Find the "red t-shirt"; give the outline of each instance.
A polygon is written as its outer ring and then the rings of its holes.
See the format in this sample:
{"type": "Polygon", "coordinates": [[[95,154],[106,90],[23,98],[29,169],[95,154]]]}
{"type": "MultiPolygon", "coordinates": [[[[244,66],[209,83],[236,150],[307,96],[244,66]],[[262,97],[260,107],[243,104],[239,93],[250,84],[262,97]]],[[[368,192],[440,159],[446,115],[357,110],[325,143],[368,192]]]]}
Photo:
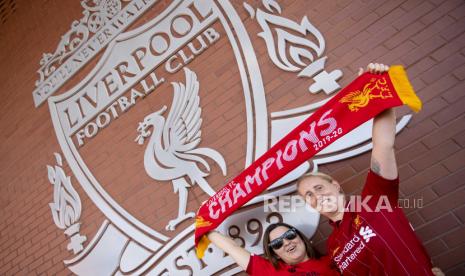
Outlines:
{"type": "Polygon", "coordinates": [[[415,234],[398,203],[399,179],[387,180],[370,171],[359,202],[350,201],[342,220],[334,223],[330,222],[334,229],[327,242],[329,256],[344,275],[432,275],[430,258],[415,234]],[[373,213],[365,208],[355,208],[362,206],[361,202],[366,202],[366,206],[373,210],[373,213]]]}
{"type": "Polygon", "coordinates": [[[271,262],[264,258],[256,255],[251,255],[247,268],[246,272],[250,275],[268,275],[266,276],[278,275],[282,276],[287,275],[315,276],[333,276],[340,275],[337,271],[330,269],[330,259],[326,257],[323,257],[317,260],[313,259],[300,263],[296,265],[289,265],[283,262],[279,262],[279,266],[278,269],[275,269],[271,262]]]}

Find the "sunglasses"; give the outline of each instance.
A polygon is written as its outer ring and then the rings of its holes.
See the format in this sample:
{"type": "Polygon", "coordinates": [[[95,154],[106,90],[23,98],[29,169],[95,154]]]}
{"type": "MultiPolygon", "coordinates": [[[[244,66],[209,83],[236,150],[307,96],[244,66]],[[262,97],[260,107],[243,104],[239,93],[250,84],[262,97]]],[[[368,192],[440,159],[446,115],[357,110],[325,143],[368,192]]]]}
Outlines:
{"type": "Polygon", "coordinates": [[[293,228],[292,228],[288,230],[279,237],[273,240],[269,243],[269,247],[270,247],[275,250],[276,250],[280,249],[283,245],[283,241],[284,239],[288,240],[292,240],[296,238],[297,237],[297,233],[295,229],[293,228]]]}

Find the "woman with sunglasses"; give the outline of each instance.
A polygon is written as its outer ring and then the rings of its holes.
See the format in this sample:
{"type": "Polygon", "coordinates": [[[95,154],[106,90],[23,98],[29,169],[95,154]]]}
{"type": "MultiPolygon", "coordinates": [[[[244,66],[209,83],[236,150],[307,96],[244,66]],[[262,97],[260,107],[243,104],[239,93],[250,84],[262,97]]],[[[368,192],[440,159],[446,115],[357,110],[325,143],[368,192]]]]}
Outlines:
{"type": "Polygon", "coordinates": [[[230,238],[218,232],[214,231],[207,234],[208,239],[219,248],[223,250],[233,258],[239,266],[243,268],[249,275],[293,275],[297,274],[302,275],[341,275],[330,267],[329,259],[325,257],[318,259],[308,239],[297,229],[285,223],[276,223],[268,226],[264,233],[263,242],[263,249],[265,257],[254,255],[238,245],[230,238]]]}

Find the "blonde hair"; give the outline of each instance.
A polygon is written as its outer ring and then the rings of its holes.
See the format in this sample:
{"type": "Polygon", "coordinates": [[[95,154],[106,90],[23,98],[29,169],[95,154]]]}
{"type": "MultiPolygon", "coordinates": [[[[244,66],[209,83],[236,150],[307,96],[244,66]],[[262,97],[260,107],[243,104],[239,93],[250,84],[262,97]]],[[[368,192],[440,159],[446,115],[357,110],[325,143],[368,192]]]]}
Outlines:
{"type": "Polygon", "coordinates": [[[331,183],[335,180],[331,176],[324,173],[318,172],[308,172],[300,177],[297,181],[297,190],[298,192],[301,183],[305,180],[315,177],[322,179],[330,183],[331,183]]]}

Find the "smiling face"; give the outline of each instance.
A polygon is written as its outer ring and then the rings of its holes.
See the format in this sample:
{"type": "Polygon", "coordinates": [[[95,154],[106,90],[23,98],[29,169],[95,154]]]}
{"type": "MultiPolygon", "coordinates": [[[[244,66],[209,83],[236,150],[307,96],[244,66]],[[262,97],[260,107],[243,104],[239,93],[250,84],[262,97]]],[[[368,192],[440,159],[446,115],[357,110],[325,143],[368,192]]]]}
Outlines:
{"type": "Polygon", "coordinates": [[[337,181],[325,175],[321,176],[315,175],[313,176],[307,176],[301,179],[298,183],[298,192],[312,208],[316,209],[321,214],[331,219],[337,213],[343,210],[344,202],[344,196],[341,192],[341,187],[337,181]]]}
{"type": "MultiPolygon", "coordinates": [[[[300,238],[297,232],[295,238],[289,240],[284,237],[282,245],[279,249],[272,249],[277,256],[283,261],[288,264],[293,265],[308,260],[309,258],[307,255],[306,249],[304,241],[300,238]]],[[[269,236],[269,240],[273,243],[273,240],[277,239],[283,236],[290,228],[283,226],[278,226],[270,232],[269,236]]]]}

